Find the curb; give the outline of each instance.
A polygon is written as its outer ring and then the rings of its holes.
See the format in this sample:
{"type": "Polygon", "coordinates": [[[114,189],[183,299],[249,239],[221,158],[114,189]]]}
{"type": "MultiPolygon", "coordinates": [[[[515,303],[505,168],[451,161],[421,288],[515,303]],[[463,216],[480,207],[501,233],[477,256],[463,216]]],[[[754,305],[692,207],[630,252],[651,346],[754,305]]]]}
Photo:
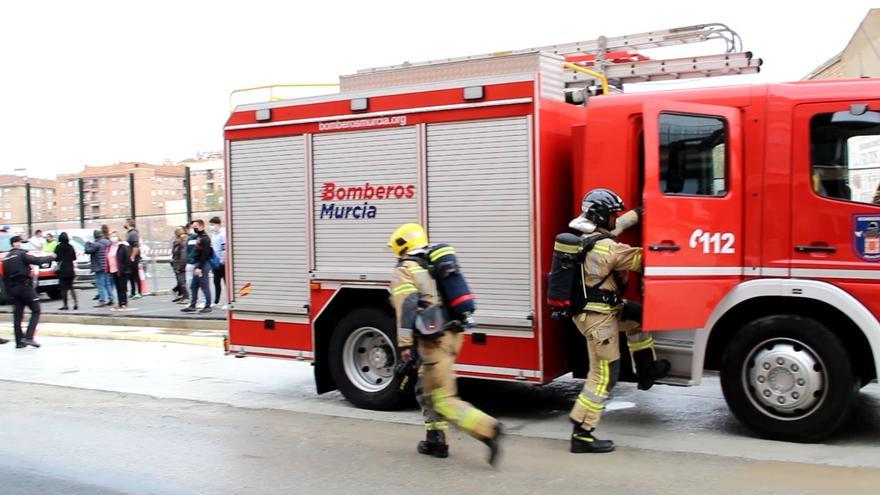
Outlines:
{"type": "MultiPolygon", "coordinates": [[[[194,345],[223,348],[223,336],[212,337],[159,334],[145,333],[133,333],[129,332],[123,333],[82,331],[75,330],[48,328],[42,328],[37,331],[39,336],[60,337],[105,340],[114,340],[138,342],[167,343],[194,345]]],[[[12,335],[6,335],[11,339],[12,335]]]]}
{"type": "MultiPolygon", "coordinates": [[[[106,340],[116,340],[138,342],[169,343],[194,345],[223,348],[225,333],[211,330],[199,331],[200,335],[190,335],[183,333],[177,333],[175,329],[165,328],[156,328],[140,327],[139,329],[127,328],[120,329],[112,326],[86,326],[73,324],[68,328],[51,324],[45,325],[40,324],[37,334],[41,336],[106,340]]],[[[0,333],[0,337],[6,338],[10,340],[14,339],[11,329],[6,328],[0,333]]]]}

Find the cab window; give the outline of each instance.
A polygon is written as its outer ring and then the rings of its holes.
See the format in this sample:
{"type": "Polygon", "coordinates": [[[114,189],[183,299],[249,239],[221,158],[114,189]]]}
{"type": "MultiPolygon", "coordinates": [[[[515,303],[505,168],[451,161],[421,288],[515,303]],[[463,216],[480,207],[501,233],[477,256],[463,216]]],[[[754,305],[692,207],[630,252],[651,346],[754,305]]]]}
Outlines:
{"type": "Polygon", "coordinates": [[[812,188],[817,194],[834,199],[869,204],[880,204],[880,125],[854,122],[832,122],[834,113],[817,114],[811,119],[810,134],[812,177],[812,188]]]}
{"type": "Polygon", "coordinates": [[[660,129],[660,189],[666,194],[675,195],[724,196],[727,191],[727,156],[726,152],[727,130],[726,122],[722,117],[661,113],[659,121],[660,129]]]}

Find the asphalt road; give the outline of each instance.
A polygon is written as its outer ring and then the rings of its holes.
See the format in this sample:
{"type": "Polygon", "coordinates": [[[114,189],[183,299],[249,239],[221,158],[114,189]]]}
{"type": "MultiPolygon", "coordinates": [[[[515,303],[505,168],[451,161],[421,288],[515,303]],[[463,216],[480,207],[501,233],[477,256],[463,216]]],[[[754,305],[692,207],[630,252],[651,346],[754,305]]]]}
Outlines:
{"type": "Polygon", "coordinates": [[[419,413],[415,409],[384,413],[354,409],[337,393],[315,396],[309,363],[223,356],[216,348],[171,344],[44,337],[42,349],[0,348],[0,423],[5,428],[0,448],[0,493],[239,493],[583,493],[592,491],[634,493],[878,493],[880,470],[880,387],[872,384],[862,392],[858,411],[845,430],[822,445],[803,445],[754,439],[728,414],[714,377],[695,388],[657,387],[646,394],[621,383],[600,430],[621,445],[616,453],[600,456],[576,456],[567,453],[565,415],[582,382],[566,378],[542,388],[521,384],[462,381],[462,395],[500,417],[510,430],[501,467],[493,471],[484,463],[485,447],[455,433],[450,460],[427,459],[414,453],[414,444],[422,434],[419,413]]]}
{"type": "Polygon", "coordinates": [[[870,469],[752,461],[695,454],[661,452],[623,448],[608,456],[577,456],[566,453],[562,441],[520,436],[505,438],[504,456],[497,470],[484,462],[484,446],[457,433],[452,440],[452,456],[444,461],[415,454],[414,443],[422,432],[418,426],[267,409],[245,409],[210,403],[0,381],[5,404],[0,416],[5,432],[0,448],[0,474],[5,474],[3,493],[136,493],[177,494],[214,493],[392,494],[475,493],[487,494],[650,493],[778,494],[783,493],[876,493],[880,472],[870,469]]]}

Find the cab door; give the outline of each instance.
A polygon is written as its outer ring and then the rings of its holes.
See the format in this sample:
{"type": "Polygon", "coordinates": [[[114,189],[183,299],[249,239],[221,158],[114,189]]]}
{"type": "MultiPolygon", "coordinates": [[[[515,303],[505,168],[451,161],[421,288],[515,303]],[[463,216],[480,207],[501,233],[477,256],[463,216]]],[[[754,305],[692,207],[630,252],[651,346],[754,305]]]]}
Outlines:
{"type": "Polygon", "coordinates": [[[742,135],[739,109],[734,107],[670,102],[646,105],[644,112],[645,143],[644,222],[643,227],[644,265],[644,327],[649,330],[678,330],[703,328],[716,303],[743,278],[743,210],[742,135]]]}
{"type": "Polygon", "coordinates": [[[880,314],[880,196],[880,101],[873,99],[804,104],[795,107],[793,114],[792,178],[791,182],[793,206],[791,248],[791,277],[822,280],[837,285],[861,301],[875,314],[880,314]]]}

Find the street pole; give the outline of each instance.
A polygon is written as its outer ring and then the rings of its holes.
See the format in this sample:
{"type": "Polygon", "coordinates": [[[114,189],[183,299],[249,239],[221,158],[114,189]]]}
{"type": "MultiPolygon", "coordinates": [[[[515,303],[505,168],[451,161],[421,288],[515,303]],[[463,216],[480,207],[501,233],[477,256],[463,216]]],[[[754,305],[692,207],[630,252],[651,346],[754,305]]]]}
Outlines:
{"type": "Polygon", "coordinates": [[[85,215],[84,192],[84,179],[79,177],[78,182],[79,208],[79,218],[80,228],[85,228],[85,215]]]}
{"type": "Polygon", "coordinates": [[[130,211],[132,219],[136,219],[135,200],[135,180],[134,173],[129,173],[129,183],[130,205],[130,211]]]}
{"type": "Polygon", "coordinates": [[[191,176],[190,167],[186,166],[184,169],[184,189],[186,209],[186,213],[187,225],[190,225],[192,222],[192,203],[191,198],[192,194],[191,185],[191,176]]]}
{"type": "Polygon", "coordinates": [[[32,218],[31,190],[31,184],[26,180],[25,184],[26,206],[27,235],[28,236],[32,235],[33,231],[32,218]]]}

